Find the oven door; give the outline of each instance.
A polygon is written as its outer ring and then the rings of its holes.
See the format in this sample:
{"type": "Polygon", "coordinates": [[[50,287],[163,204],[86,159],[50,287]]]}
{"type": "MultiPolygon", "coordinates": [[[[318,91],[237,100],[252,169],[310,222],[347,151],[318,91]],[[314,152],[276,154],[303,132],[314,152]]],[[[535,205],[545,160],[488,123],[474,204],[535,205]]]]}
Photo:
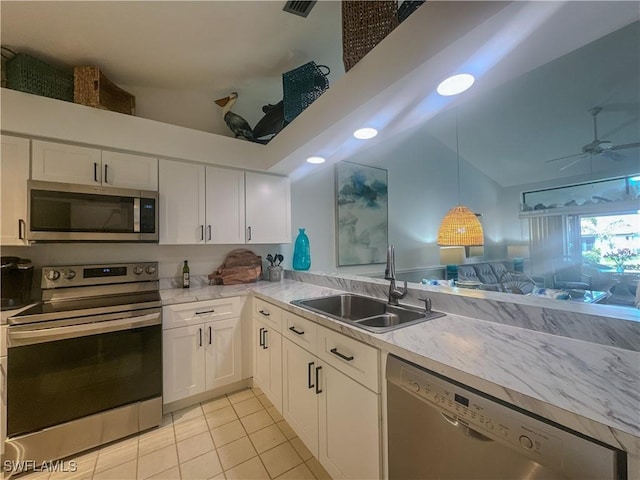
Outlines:
{"type": "Polygon", "coordinates": [[[11,438],[136,402],[162,397],[161,312],[158,308],[138,311],[127,318],[115,318],[116,314],[88,317],[91,323],[65,325],[65,320],[30,325],[10,326],[8,330],[8,359],[7,382],[8,417],[7,436],[11,438]]]}

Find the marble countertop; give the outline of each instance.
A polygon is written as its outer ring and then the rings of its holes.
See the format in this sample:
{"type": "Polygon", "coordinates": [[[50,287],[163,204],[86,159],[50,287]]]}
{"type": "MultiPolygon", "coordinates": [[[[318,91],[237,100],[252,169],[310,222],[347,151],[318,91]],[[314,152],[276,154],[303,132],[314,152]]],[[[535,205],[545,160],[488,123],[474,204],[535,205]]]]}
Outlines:
{"type": "Polygon", "coordinates": [[[640,456],[640,353],[612,347],[448,313],[443,317],[383,334],[373,334],[290,304],[292,300],[335,294],[340,290],[291,280],[284,280],[278,283],[261,282],[235,286],[211,286],[188,290],[176,289],[160,291],[164,304],[178,303],[241,295],[252,293],[287,310],[444,375],[589,436],[640,456]]]}

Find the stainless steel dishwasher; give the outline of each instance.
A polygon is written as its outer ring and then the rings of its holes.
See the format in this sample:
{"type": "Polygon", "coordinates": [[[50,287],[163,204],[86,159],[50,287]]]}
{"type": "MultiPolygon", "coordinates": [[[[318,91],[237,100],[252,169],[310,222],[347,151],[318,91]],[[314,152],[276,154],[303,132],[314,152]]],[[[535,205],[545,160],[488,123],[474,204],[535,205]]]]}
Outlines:
{"type": "Polygon", "coordinates": [[[452,480],[553,480],[557,479],[594,480],[627,480],[626,453],[556,424],[479,391],[390,355],[387,360],[389,479],[452,480]]]}

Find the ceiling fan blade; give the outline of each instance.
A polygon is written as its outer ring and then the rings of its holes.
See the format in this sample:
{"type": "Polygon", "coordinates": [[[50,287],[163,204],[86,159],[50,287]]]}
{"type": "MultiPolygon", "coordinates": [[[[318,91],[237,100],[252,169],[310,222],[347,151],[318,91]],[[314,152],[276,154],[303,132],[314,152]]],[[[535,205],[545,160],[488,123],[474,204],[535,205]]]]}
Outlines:
{"type": "Polygon", "coordinates": [[[555,158],[553,159],[547,160],[543,163],[548,163],[557,161],[583,155],[582,151],[581,153],[578,153],[570,155],[555,158]]]}
{"type": "Polygon", "coordinates": [[[619,150],[631,148],[640,147],[640,142],[636,142],[635,143],[631,143],[620,145],[614,146],[609,150],[619,150]]]}
{"type": "Polygon", "coordinates": [[[585,158],[586,158],[585,156],[581,156],[581,157],[565,165],[558,170],[562,171],[565,170],[572,166],[576,164],[585,158]]]}

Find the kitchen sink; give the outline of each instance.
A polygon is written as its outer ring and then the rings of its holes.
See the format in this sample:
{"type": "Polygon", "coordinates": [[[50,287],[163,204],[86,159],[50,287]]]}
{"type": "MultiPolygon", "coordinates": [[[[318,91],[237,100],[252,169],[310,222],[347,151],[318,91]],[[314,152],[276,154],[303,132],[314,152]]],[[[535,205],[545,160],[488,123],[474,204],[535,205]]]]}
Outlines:
{"type": "Polygon", "coordinates": [[[352,294],[340,294],[336,295],[291,301],[293,304],[315,312],[320,313],[353,326],[358,327],[376,333],[380,333],[419,323],[443,316],[443,313],[423,310],[415,307],[390,305],[383,300],[352,294]]]}

